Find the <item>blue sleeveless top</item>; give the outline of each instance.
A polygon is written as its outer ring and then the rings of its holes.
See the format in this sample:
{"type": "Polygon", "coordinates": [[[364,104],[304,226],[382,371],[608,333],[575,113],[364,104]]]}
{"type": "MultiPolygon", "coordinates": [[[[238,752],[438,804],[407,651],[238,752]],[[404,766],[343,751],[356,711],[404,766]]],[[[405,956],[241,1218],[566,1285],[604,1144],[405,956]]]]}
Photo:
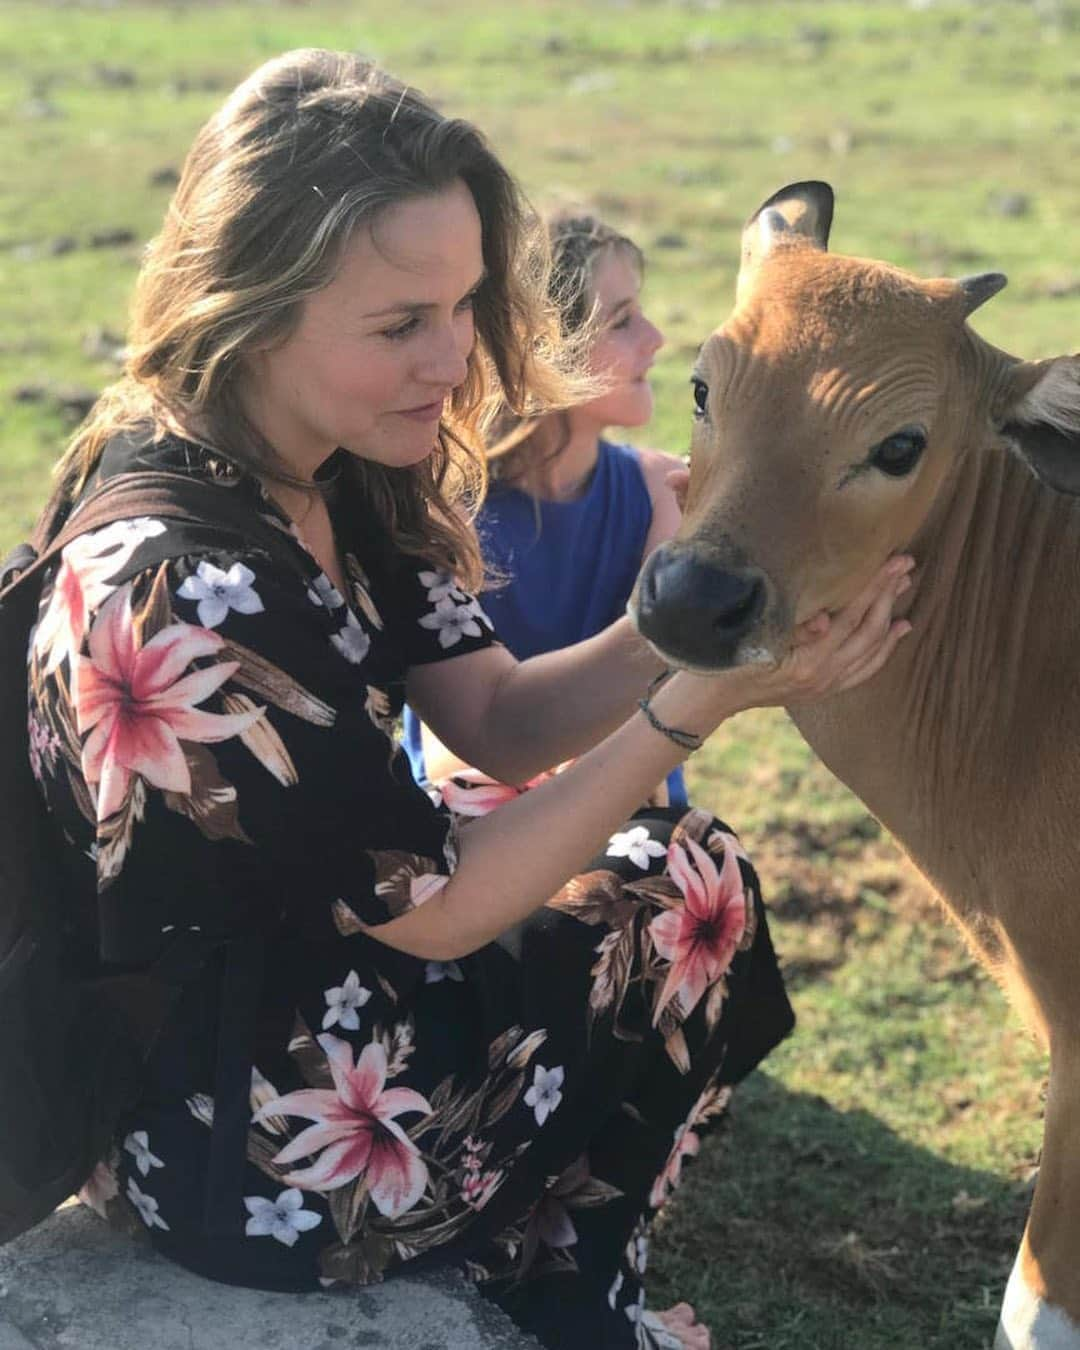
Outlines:
{"type": "MultiPolygon", "coordinates": [[[[643,549],[652,519],[652,503],[635,448],[600,440],[597,466],[584,495],[573,501],[539,501],[517,488],[494,485],[476,521],[485,562],[508,583],[483,593],[482,602],[499,638],[519,660],[568,646],[597,634],[623,614],[641,564],[643,549]]],[[[426,778],[418,719],[407,706],[404,715],[404,744],[418,783],[426,778]]],[[[668,786],[672,806],[685,806],[688,801],[681,768],[669,775],[668,786]]]]}

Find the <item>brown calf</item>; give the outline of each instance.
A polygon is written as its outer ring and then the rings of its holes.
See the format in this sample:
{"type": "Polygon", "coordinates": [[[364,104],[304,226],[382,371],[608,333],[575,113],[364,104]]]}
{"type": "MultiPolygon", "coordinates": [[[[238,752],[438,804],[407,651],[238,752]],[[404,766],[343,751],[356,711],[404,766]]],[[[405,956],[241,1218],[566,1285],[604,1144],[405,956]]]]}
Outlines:
{"type": "Polygon", "coordinates": [[[1042,1165],[1028,1222],[1005,1299],[995,1350],[1080,1350],[1080,497],[1080,358],[1026,363],[987,345],[966,325],[968,315],[1006,283],[1000,275],[926,282],[883,263],[828,254],[833,195],[824,183],[800,183],[783,190],[763,205],[746,227],[735,311],[701,348],[694,375],[695,424],[686,517],[677,537],[650,557],[630,607],[642,631],[672,664],[703,670],[776,659],[789,648],[793,626],[823,607],[833,611],[855,595],[891,553],[908,550],[918,559],[915,586],[902,601],[915,629],[885,669],[867,685],[792,716],[814,750],[898,838],[1046,1043],[1052,1060],[1042,1165]]]}

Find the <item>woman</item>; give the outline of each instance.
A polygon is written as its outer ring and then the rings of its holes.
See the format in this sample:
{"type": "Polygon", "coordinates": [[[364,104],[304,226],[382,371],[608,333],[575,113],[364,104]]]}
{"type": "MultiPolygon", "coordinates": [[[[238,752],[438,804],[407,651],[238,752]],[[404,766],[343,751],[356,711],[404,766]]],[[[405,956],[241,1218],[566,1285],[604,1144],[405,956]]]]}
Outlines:
{"type": "Polygon", "coordinates": [[[790,1014],[767,939],[754,874],[733,836],[708,817],[657,819],[624,855],[589,859],[646,793],[685,756],[667,731],[704,735],[739,707],[818,696],[866,677],[885,660],[903,629],[888,618],[905,563],[896,559],[872,590],[779,668],[709,680],[679,673],[635,710],[658,665],[624,620],[573,649],[516,665],[465,588],[479,579],[479,551],[456,503],[483,475],[473,436],[488,395],[522,411],[577,399],[528,278],[522,207],[513,183],[476,131],[354,57],[315,50],[285,54],[244,81],[196,137],[164,225],[139,275],[128,368],[77,435],[61,467],[72,500],[111,474],[151,466],[197,477],[281,533],[287,560],[215,524],[136,518],[77,539],[45,588],[30,663],[32,759],[69,869],[79,960],[137,970],[193,929],[218,952],[197,985],[188,987],[150,1055],[143,1092],[89,1196],[114,1219],[143,1228],[160,1252],[215,1279],[276,1290],[376,1281],[407,1263],[456,1262],[550,1347],[708,1342],[685,1308],[658,1320],[643,1310],[638,1237],[679,1167],[681,1132],[790,1028],[790,1014]],[[553,760],[578,759],[564,775],[454,837],[448,819],[415,785],[389,731],[405,694],[439,736],[490,775],[520,782],[553,760]]]}
{"type": "MultiPolygon", "coordinates": [[[[566,411],[524,419],[504,416],[498,439],[487,453],[492,482],[476,523],[485,559],[499,583],[482,598],[502,641],[520,660],[594,636],[622,615],[644,557],[675,532],[680,514],[668,479],[680,463],[657,451],[612,443],[602,436],[607,426],[640,427],[651,419],[653,402],[648,373],[664,337],[644,313],[639,300],[645,259],[634,243],[591,214],[557,215],[547,227],[553,257],[548,292],[558,311],[562,333],[588,345],[588,367],[603,387],[597,395],[566,411]]],[[[513,789],[489,783],[451,754],[405,709],[405,745],[417,779],[445,783],[444,796],[454,809],[473,813],[514,796],[513,789]]],[[[654,799],[685,808],[687,802],[681,767],[673,772],[654,799]]]]}

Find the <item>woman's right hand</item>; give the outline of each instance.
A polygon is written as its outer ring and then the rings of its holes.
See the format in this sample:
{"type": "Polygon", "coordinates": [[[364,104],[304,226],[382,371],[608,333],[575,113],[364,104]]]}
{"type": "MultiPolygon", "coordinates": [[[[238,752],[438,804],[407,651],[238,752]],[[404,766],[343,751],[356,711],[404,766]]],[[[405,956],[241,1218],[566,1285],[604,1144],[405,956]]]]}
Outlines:
{"type": "Polygon", "coordinates": [[[652,705],[663,721],[704,736],[726,717],[748,708],[764,706],[795,706],[816,702],[858,685],[879,672],[912,626],[907,620],[892,618],[893,604],[909,589],[914,559],[904,554],[892,557],[855,599],[832,616],[823,611],[798,627],[791,651],[776,663],[739,666],[712,676],[680,671],[652,697],[652,705]]]}

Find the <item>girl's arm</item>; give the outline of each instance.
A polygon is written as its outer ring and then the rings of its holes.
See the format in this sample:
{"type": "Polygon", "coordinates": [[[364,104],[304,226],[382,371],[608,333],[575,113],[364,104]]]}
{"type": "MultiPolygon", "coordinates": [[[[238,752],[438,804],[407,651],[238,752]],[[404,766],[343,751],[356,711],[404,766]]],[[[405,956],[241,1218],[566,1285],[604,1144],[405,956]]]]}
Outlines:
{"type": "MultiPolygon", "coordinates": [[[[474,822],[463,832],[460,861],[448,883],[420,908],[369,931],[375,939],[421,958],[447,960],[472,953],[538,908],[593,856],[600,842],[635,809],[651,788],[684,758],[686,753],[658,731],[638,712],[557,778],[474,822]]],[[[890,619],[893,603],[908,585],[909,559],[893,559],[861,596],[831,621],[820,615],[802,628],[802,643],[777,667],[743,667],[709,678],[680,671],[652,697],[653,710],[663,723],[703,736],[736,711],[755,706],[812,702],[860,683],[878,671],[911,625],[890,619]]]]}

